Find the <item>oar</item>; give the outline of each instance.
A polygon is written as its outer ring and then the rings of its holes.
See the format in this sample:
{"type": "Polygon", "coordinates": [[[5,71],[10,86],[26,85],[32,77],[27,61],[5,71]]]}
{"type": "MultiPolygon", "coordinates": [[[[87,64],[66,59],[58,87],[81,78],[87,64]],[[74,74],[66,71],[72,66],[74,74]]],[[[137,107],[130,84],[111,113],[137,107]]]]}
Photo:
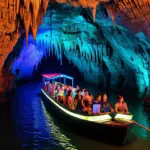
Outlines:
{"type": "Polygon", "coordinates": [[[150,128],[148,128],[144,126],[133,120],[132,120],[135,124],[143,128],[148,131],[150,131],[150,128]]]}

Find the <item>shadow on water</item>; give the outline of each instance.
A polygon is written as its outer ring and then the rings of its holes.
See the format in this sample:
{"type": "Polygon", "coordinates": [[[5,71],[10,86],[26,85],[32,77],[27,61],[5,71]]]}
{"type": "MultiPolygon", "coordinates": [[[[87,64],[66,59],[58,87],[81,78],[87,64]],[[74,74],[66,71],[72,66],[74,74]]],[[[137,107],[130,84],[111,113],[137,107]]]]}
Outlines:
{"type": "MultiPolygon", "coordinates": [[[[43,104],[41,98],[37,94],[40,90],[41,85],[38,83],[33,84],[29,84],[21,86],[17,89],[16,94],[12,102],[12,115],[13,125],[11,130],[9,126],[10,132],[15,132],[16,137],[10,136],[10,143],[16,139],[15,143],[16,141],[20,145],[19,150],[27,149],[31,150],[36,149],[36,150],[65,149],[69,149],[76,150],[74,149],[85,150],[107,149],[116,150],[127,150],[125,149],[134,150],[142,150],[140,149],[148,150],[150,146],[150,133],[147,131],[135,125],[131,133],[136,136],[137,140],[130,143],[130,144],[120,147],[110,145],[100,142],[86,138],[85,136],[79,135],[67,129],[65,125],[50,114],[46,109],[43,104]]],[[[146,127],[150,127],[150,115],[149,110],[145,110],[142,104],[138,101],[131,101],[131,99],[128,99],[127,102],[129,106],[129,110],[134,114],[134,120],[146,126],[146,127]]],[[[112,104],[116,102],[116,98],[114,94],[110,94],[109,96],[112,104]]],[[[129,137],[129,140],[131,140],[136,137],[129,137]]],[[[93,90],[93,92],[99,90],[97,89],[93,90]]],[[[6,127],[3,126],[4,129],[7,129],[7,125],[6,127]]],[[[117,132],[113,137],[117,136],[117,132]]],[[[10,125],[10,122],[6,123],[10,125]]],[[[5,130],[4,133],[5,135],[5,130]]]]}

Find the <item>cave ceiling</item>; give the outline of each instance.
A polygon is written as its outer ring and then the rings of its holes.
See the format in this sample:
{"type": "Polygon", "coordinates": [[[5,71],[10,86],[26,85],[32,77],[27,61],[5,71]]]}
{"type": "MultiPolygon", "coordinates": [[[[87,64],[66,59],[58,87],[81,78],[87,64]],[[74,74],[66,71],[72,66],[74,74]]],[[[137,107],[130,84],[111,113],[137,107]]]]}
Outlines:
{"type": "Polygon", "coordinates": [[[149,67],[150,63],[149,57],[150,43],[147,37],[139,30],[134,34],[130,31],[123,27],[119,22],[120,20],[116,16],[114,21],[107,11],[104,3],[97,6],[96,9],[97,13],[94,21],[92,12],[90,8],[76,7],[72,5],[68,4],[62,4],[53,2],[53,4],[49,4],[47,10],[46,14],[44,15],[42,24],[40,25],[37,31],[36,40],[34,40],[33,36],[29,33],[28,42],[28,47],[26,47],[26,41],[24,41],[24,45],[19,58],[14,61],[13,67],[13,73],[17,68],[21,68],[20,76],[25,77],[30,76],[35,67],[37,68],[43,56],[46,57],[49,55],[55,55],[60,62],[60,64],[63,64],[62,59],[63,53],[67,59],[72,62],[72,64],[78,68],[80,72],[84,77],[86,81],[89,81],[95,84],[98,84],[102,81],[106,81],[105,77],[111,74],[111,86],[117,87],[116,86],[121,75],[123,76],[125,81],[123,84],[126,86],[138,87],[143,93],[147,87],[149,87],[150,80],[149,76],[150,72],[149,67]]]}
{"type": "Polygon", "coordinates": [[[62,52],[76,66],[87,80],[93,79],[93,83],[99,83],[101,79],[100,76],[106,72],[110,72],[112,77],[111,81],[113,86],[117,84],[117,79],[116,75],[123,75],[126,80],[126,84],[132,84],[134,80],[134,85],[141,88],[143,92],[149,85],[150,78],[149,77],[149,54],[150,44],[148,39],[150,34],[149,30],[150,16],[150,5],[149,0],[52,0],[48,1],[48,0],[4,0],[0,2],[0,6],[4,5],[5,11],[1,11],[0,18],[9,28],[6,30],[2,30],[3,36],[25,31],[26,38],[20,57],[14,61],[13,67],[14,71],[20,64],[24,65],[27,74],[30,66],[32,66],[31,70],[38,64],[41,59],[48,52],[44,50],[49,50],[48,54],[54,53],[62,65],[62,52]],[[29,48],[24,46],[29,43],[29,48]],[[104,69],[103,65],[104,63],[107,69],[104,69]],[[35,60],[34,62],[30,60],[35,60]],[[9,10],[7,14],[7,10],[9,10]]]}
{"type": "Polygon", "coordinates": [[[47,9],[48,4],[51,5],[54,3],[67,4],[77,7],[87,8],[91,11],[92,17],[94,21],[98,21],[97,15],[102,12],[98,9],[97,9],[99,5],[102,5],[115,24],[120,24],[130,29],[134,32],[138,32],[142,30],[145,34],[149,35],[150,10],[150,1],[148,0],[1,0],[0,3],[1,10],[0,17],[3,22],[3,17],[7,22],[7,18],[8,20],[7,24],[9,23],[16,22],[16,25],[14,25],[6,32],[12,33],[16,31],[16,29],[24,28],[26,32],[26,38],[28,38],[28,34],[30,30],[31,31],[34,38],[36,37],[36,34],[38,26],[42,23],[42,17],[45,13],[47,9]]]}
{"type": "MultiPolygon", "coordinates": [[[[72,13],[73,7],[80,7],[89,9],[89,13],[91,13],[91,15],[90,15],[94,22],[96,22],[102,19],[104,17],[98,17],[101,13],[101,9],[99,9],[99,6],[102,6],[104,10],[105,10],[107,14],[112,20],[115,25],[118,24],[122,25],[130,30],[135,33],[140,31],[144,32],[147,36],[150,36],[150,27],[149,29],[150,21],[150,0],[35,0],[24,0],[24,2],[20,7],[20,15],[24,22],[24,27],[26,31],[26,38],[27,38],[30,27],[34,38],[35,38],[38,26],[42,23],[42,17],[46,11],[48,3],[49,1],[49,5],[52,5],[52,7],[48,7],[51,9],[53,6],[55,7],[59,6],[54,4],[57,3],[64,5],[64,4],[68,4],[72,6],[70,11],[70,13],[72,13]],[[32,12],[30,9],[30,5],[32,6],[33,10],[32,12]]],[[[62,17],[64,15],[58,14],[62,17]]],[[[70,8],[66,7],[66,9],[70,9],[70,8]]]]}

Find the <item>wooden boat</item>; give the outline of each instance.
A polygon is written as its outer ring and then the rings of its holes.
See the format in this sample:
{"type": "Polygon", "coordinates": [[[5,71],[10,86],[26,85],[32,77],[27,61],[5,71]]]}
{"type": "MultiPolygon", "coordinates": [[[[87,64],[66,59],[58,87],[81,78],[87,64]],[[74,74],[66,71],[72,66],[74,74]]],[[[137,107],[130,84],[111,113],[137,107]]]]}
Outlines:
{"type": "MultiPolygon", "coordinates": [[[[109,114],[95,115],[91,115],[85,114],[81,112],[74,111],[56,101],[54,95],[50,96],[49,95],[49,88],[46,92],[43,88],[41,89],[43,101],[47,109],[51,111],[55,116],[63,122],[66,123],[67,127],[75,130],[76,132],[81,133],[93,139],[95,139],[110,143],[119,145],[125,143],[126,139],[130,133],[130,130],[133,124],[132,120],[132,115],[130,114],[109,114]]],[[[49,83],[51,80],[54,86],[55,81],[60,78],[64,78],[71,79],[72,81],[72,87],[73,85],[73,78],[63,74],[46,74],[42,75],[43,79],[43,83],[49,83]]],[[[64,84],[66,84],[66,79],[64,79],[64,84]]]]}

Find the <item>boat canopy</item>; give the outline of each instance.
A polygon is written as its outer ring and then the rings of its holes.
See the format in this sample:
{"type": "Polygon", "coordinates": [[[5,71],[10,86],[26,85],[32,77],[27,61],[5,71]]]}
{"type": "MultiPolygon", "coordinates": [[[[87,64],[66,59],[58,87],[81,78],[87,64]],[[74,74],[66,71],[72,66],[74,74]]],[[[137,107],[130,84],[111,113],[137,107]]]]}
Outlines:
{"type": "Polygon", "coordinates": [[[54,73],[52,74],[42,74],[42,78],[43,77],[50,80],[53,79],[61,78],[65,78],[73,80],[73,79],[74,78],[67,75],[58,73],[54,73]]]}
{"type": "MultiPolygon", "coordinates": [[[[50,74],[42,74],[43,82],[45,84],[50,84],[48,83],[52,82],[53,88],[53,94],[54,92],[54,83],[55,83],[58,78],[59,80],[60,83],[65,84],[66,84],[66,79],[70,79],[72,82],[72,87],[74,87],[74,78],[70,76],[64,74],[56,73],[52,73],[50,74]],[[61,80],[61,78],[63,78],[63,82],[60,82],[61,80]]],[[[50,90],[48,85],[48,92],[50,90]]]]}

